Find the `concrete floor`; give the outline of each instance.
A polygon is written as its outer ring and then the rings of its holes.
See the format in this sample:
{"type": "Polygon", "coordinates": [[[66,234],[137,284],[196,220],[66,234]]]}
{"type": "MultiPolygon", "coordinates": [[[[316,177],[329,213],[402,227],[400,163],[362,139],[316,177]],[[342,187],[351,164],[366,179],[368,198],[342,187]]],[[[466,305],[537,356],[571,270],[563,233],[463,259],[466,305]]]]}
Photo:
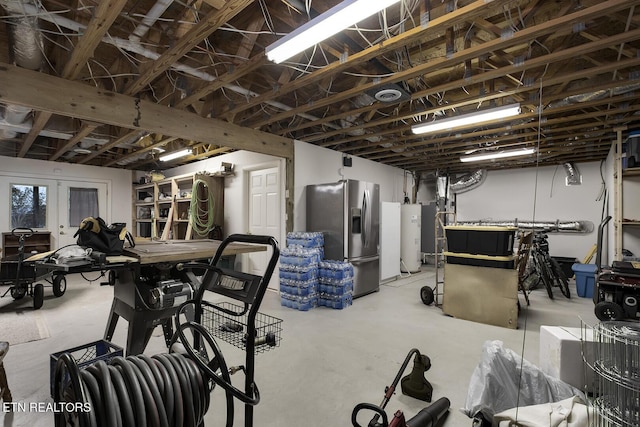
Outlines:
{"type": "MultiPolygon", "coordinates": [[[[471,426],[471,420],[458,409],[464,407],[471,375],[481,358],[482,346],[486,340],[502,340],[506,346],[536,365],[539,361],[539,331],[541,325],[580,327],[583,321],[592,325],[596,323],[591,299],[575,297],[575,287],[572,281],[573,298],[567,300],[558,293],[556,299],[550,300],[543,289],[531,293],[531,307],[522,309],[517,330],[476,323],[445,316],[439,308],[422,304],[418,293],[423,285],[434,286],[434,269],[425,267],[422,272],[382,285],[380,291],[355,300],[353,305],[343,310],[317,308],[304,312],[282,307],[277,293],[268,292],[259,311],[284,320],[280,346],[256,356],[256,382],[261,392],[261,401],[254,409],[255,425],[260,427],[319,426],[350,426],[352,408],[360,402],[379,404],[409,351],[414,347],[430,357],[432,366],[425,376],[434,387],[433,400],[446,396],[451,402],[451,409],[444,426],[471,426]]],[[[54,298],[50,288],[45,289],[45,303],[39,313],[46,321],[51,338],[12,346],[4,361],[14,402],[49,402],[49,354],[102,339],[113,294],[113,288],[87,282],[77,275],[68,277],[68,290],[62,298],[54,298]]],[[[32,412],[8,414],[0,412],[4,426],[53,426],[53,414],[32,412]]],[[[399,409],[410,417],[429,404],[401,394],[399,389],[385,408],[390,416],[399,409]]],[[[224,398],[217,388],[211,395],[211,404],[205,419],[207,426],[224,426],[224,398]]],[[[9,297],[0,300],[0,340],[2,340],[2,317],[19,310],[31,311],[31,298],[15,302],[9,297]]],[[[159,327],[144,353],[151,355],[167,351],[159,327]]],[[[228,365],[242,364],[244,360],[240,350],[221,343],[228,365]]],[[[112,342],[124,347],[127,321],[120,320],[112,342]]],[[[243,425],[243,405],[237,404],[234,427],[243,425]]],[[[240,373],[233,377],[237,387],[243,388],[244,376],[240,373]]],[[[372,413],[363,413],[359,423],[366,426],[372,413]]],[[[412,362],[404,373],[410,373],[412,362]]]]}

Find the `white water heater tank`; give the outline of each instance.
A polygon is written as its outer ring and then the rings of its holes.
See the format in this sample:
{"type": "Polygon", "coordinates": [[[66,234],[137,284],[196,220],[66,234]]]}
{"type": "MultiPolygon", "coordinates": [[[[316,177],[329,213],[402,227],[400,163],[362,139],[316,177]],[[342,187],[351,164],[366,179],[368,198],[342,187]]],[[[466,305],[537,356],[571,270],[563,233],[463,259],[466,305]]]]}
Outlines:
{"type": "Polygon", "coordinates": [[[401,272],[416,272],[420,270],[421,264],[421,215],[422,205],[418,204],[402,204],[401,209],[401,272]]]}

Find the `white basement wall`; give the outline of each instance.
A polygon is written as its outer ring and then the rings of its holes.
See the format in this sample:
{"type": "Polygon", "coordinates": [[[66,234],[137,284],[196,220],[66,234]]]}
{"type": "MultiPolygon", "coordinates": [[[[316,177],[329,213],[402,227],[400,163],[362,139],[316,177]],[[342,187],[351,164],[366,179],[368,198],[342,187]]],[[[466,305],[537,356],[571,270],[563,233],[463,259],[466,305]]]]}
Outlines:
{"type": "MultiPolygon", "coordinates": [[[[342,153],[299,141],[295,141],[294,184],[293,200],[294,206],[294,230],[301,231],[306,230],[306,208],[305,185],[334,182],[343,179],[356,179],[380,184],[381,202],[401,202],[403,198],[403,180],[404,172],[400,169],[352,156],[353,167],[342,167],[342,153]]],[[[284,195],[286,165],[284,160],[276,157],[244,151],[238,151],[181,167],[165,170],[164,175],[168,177],[203,171],[214,172],[219,171],[223,161],[234,164],[235,176],[225,178],[224,209],[225,213],[224,236],[234,233],[245,233],[248,221],[248,190],[247,171],[276,166],[280,168],[282,189],[284,195]]],[[[286,222],[283,214],[281,226],[282,234],[276,238],[283,243],[286,237],[286,222]]],[[[285,212],[284,199],[280,212],[285,212]]]]}
{"type": "Polygon", "coordinates": [[[0,200],[4,200],[2,213],[0,217],[0,231],[5,232],[11,230],[10,219],[10,185],[24,183],[28,180],[46,180],[49,186],[47,219],[48,229],[52,234],[52,244],[54,248],[58,248],[57,241],[58,216],[57,209],[57,181],[99,182],[107,184],[108,198],[107,214],[105,219],[106,223],[119,222],[125,222],[130,230],[132,213],[132,189],[133,175],[131,171],[121,169],[63,163],[29,159],[0,156],[0,200]]]}
{"type": "Polygon", "coordinates": [[[302,231],[306,229],[306,200],[305,189],[306,185],[337,182],[342,179],[353,179],[380,184],[380,202],[402,202],[404,196],[403,191],[403,170],[361,158],[352,156],[352,167],[342,167],[343,153],[302,142],[296,141],[295,148],[294,229],[302,231]]]}
{"type": "MultiPolygon", "coordinates": [[[[247,178],[248,171],[273,167],[278,167],[280,171],[281,190],[284,194],[285,182],[285,160],[281,158],[247,151],[238,151],[163,171],[166,177],[170,177],[199,172],[205,172],[214,173],[220,171],[223,162],[234,164],[235,175],[224,177],[224,217],[223,232],[224,236],[236,233],[242,234],[247,233],[248,215],[248,190],[249,186],[247,178]]],[[[281,221],[281,229],[284,233],[286,221],[283,214],[281,221]]],[[[274,236],[279,241],[283,241],[283,236],[274,236]]],[[[281,212],[285,212],[284,199],[281,208],[281,212]]]]}
{"type": "Polygon", "coordinates": [[[574,257],[581,261],[597,241],[597,228],[601,221],[604,200],[599,199],[602,189],[606,187],[611,175],[606,165],[602,165],[602,174],[606,182],[601,177],[600,162],[573,164],[582,176],[582,185],[565,186],[566,173],[563,166],[489,171],[484,182],[474,189],[456,195],[458,221],[489,220],[500,221],[504,220],[539,221],[549,222],[558,220],[563,221],[590,221],[593,225],[593,231],[589,233],[549,233],[549,247],[551,256],[574,257]]]}
{"type": "MultiPolygon", "coordinates": [[[[294,230],[306,230],[306,200],[304,195],[305,185],[333,182],[343,179],[354,179],[373,182],[380,184],[381,194],[381,201],[402,201],[402,188],[403,170],[352,156],[353,167],[342,167],[342,153],[299,141],[295,141],[295,148],[294,178],[295,183],[294,194],[294,230]]],[[[276,157],[245,151],[238,151],[180,167],[164,170],[164,175],[168,177],[203,171],[214,172],[219,171],[223,161],[234,164],[235,176],[225,178],[225,212],[224,235],[246,232],[247,216],[247,193],[248,185],[245,178],[245,171],[278,165],[281,169],[281,177],[285,176],[285,160],[276,157]]],[[[283,215],[282,229],[285,230],[285,219],[283,215]]],[[[282,178],[283,191],[284,193],[284,178],[282,178]]]]}

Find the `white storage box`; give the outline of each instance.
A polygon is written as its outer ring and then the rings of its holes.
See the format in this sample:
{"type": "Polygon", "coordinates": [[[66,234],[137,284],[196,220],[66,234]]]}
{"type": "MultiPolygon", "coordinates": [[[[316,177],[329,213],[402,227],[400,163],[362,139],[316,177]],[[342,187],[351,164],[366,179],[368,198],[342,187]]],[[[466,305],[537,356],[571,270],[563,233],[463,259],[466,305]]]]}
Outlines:
{"type": "Polygon", "coordinates": [[[575,328],[556,326],[540,326],[540,348],[539,367],[544,373],[557,378],[583,391],[592,392],[594,379],[593,372],[590,366],[593,366],[595,351],[595,344],[593,340],[593,332],[591,328],[575,328]]]}

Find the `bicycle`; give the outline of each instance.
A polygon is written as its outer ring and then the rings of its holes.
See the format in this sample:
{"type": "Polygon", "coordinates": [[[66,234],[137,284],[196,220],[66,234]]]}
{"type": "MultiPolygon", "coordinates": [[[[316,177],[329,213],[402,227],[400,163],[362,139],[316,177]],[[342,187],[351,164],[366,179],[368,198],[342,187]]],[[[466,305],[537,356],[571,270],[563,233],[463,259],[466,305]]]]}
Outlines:
{"type": "Polygon", "coordinates": [[[550,299],[554,298],[553,288],[558,287],[560,291],[566,298],[570,298],[570,293],[568,280],[558,262],[549,255],[548,235],[543,232],[536,232],[533,238],[529,260],[528,270],[523,281],[526,285],[526,289],[531,290],[536,289],[542,282],[550,299]]]}

